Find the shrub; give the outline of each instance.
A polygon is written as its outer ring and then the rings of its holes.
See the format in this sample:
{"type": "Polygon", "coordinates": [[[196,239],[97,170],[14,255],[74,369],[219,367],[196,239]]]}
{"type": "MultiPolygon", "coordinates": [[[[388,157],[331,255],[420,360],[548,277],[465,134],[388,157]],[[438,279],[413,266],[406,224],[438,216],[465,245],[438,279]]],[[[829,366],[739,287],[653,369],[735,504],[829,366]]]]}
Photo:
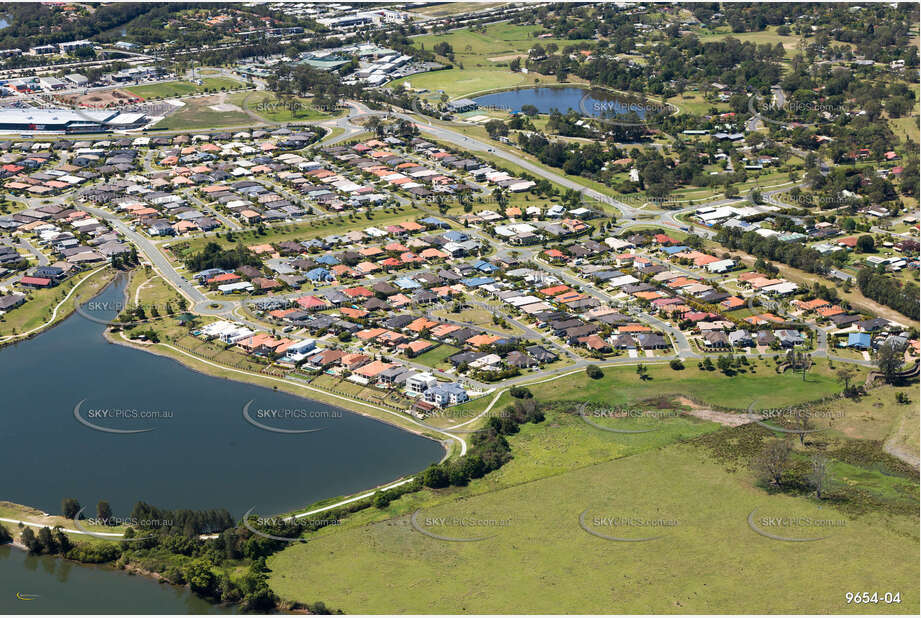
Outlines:
{"type": "Polygon", "coordinates": [[[529,389],[525,387],[519,387],[515,386],[510,389],[510,393],[511,397],[519,399],[531,399],[533,395],[529,389]]]}

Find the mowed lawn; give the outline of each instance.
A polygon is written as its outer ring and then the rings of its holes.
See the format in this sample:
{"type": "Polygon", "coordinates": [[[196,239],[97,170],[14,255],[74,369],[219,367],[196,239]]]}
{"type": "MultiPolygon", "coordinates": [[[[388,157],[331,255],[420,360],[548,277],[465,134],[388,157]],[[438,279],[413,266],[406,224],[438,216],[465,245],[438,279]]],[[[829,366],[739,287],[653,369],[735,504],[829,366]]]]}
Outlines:
{"type": "Polygon", "coordinates": [[[446,344],[441,344],[435,348],[425,352],[411,359],[413,362],[425,365],[431,367],[444,370],[450,368],[450,364],[445,360],[449,357],[461,351],[459,348],[446,344]]]}
{"type": "Polygon", "coordinates": [[[410,511],[387,520],[316,535],[307,543],[292,546],[269,559],[271,588],[284,598],[308,602],[319,600],[346,613],[731,613],[754,607],[765,613],[918,613],[918,534],[916,517],[866,515],[856,518],[802,496],[770,495],[752,485],[749,471],[730,472],[692,445],[675,445],[458,500],[422,506],[416,523],[426,531],[451,538],[489,538],[472,542],[448,542],[422,535],[410,524],[410,511]],[[861,590],[901,592],[901,605],[847,605],[843,594],[861,590]],[[810,518],[831,523],[820,530],[776,526],[761,518],[810,518]],[[815,542],[783,542],[764,537],[749,527],[748,516],[758,508],[754,521],[759,529],[788,538],[828,537],[815,542]],[[648,542],[618,542],[591,535],[578,524],[583,511],[588,529],[619,538],[662,537],[648,542]],[[441,518],[469,518],[466,526],[433,520],[441,518]],[[633,518],[634,522],[609,522],[601,518],[633,518]]]}

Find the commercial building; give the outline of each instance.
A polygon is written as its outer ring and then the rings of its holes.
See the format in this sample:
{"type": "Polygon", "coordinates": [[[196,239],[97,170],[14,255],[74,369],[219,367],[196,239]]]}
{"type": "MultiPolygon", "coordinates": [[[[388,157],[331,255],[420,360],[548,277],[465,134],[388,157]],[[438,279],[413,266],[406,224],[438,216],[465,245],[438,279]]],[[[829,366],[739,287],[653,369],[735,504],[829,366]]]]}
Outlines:
{"type": "Polygon", "coordinates": [[[149,120],[146,115],[138,113],[122,113],[114,110],[110,111],[55,109],[17,108],[1,108],[0,113],[0,132],[27,132],[31,131],[71,133],[104,132],[119,129],[130,129],[142,126],[149,120]]]}

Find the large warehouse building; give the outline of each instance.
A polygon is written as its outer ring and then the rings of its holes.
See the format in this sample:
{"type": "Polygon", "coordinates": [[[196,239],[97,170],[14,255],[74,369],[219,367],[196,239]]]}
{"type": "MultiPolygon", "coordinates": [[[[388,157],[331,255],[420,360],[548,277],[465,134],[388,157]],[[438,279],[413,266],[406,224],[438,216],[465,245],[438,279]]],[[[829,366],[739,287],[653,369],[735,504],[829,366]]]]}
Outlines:
{"type": "Polygon", "coordinates": [[[148,117],[141,113],[126,113],[113,110],[81,110],[59,109],[17,108],[1,108],[0,113],[0,132],[39,132],[84,133],[131,129],[141,127],[149,121],[148,117]]]}

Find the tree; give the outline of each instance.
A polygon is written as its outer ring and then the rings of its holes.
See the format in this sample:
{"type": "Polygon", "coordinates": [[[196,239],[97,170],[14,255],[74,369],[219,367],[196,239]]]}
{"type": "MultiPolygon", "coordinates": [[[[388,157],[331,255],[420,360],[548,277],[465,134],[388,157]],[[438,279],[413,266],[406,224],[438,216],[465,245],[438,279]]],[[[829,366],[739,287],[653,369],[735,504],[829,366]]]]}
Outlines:
{"type": "Polygon", "coordinates": [[[856,245],[858,250],[863,253],[869,253],[874,251],[875,247],[875,242],[872,236],[868,235],[862,235],[858,237],[856,245]]]}
{"type": "Polygon", "coordinates": [[[850,388],[850,380],[854,377],[855,373],[854,369],[850,365],[845,365],[836,370],[836,376],[839,381],[843,383],[844,387],[844,394],[848,395],[850,388]]]}
{"type": "Polygon", "coordinates": [[[481,478],[486,472],[486,466],[481,456],[468,454],[463,459],[463,466],[465,475],[469,478],[481,478]]]}
{"type": "Polygon", "coordinates": [[[789,350],[786,359],[793,371],[801,371],[803,381],[805,381],[806,373],[812,366],[811,356],[805,352],[793,350],[789,350]]]}
{"type": "Polygon", "coordinates": [[[438,465],[432,465],[423,472],[422,484],[427,487],[434,488],[440,488],[448,486],[448,479],[447,475],[442,467],[438,465]]]}
{"type": "Polygon", "coordinates": [[[377,508],[381,509],[385,508],[389,505],[391,500],[389,494],[386,492],[377,492],[374,497],[373,501],[373,505],[377,508]]]}
{"type": "Polygon", "coordinates": [[[58,553],[58,547],[56,542],[52,535],[51,529],[47,527],[42,527],[39,531],[37,542],[40,544],[40,551],[43,553],[54,554],[58,553]]]}
{"type": "Polygon", "coordinates": [[[754,460],[754,468],[763,481],[778,487],[782,486],[782,480],[788,468],[792,447],[788,440],[775,438],[767,441],[762,451],[754,460]]]}
{"type": "Polygon", "coordinates": [[[676,370],[682,370],[684,369],[684,365],[681,359],[672,359],[669,364],[671,369],[676,370]]]}
{"type": "Polygon", "coordinates": [[[494,119],[489,121],[484,125],[487,132],[492,139],[496,139],[501,136],[507,136],[509,132],[508,126],[503,121],[496,119],[494,119]]]}
{"type": "Polygon", "coordinates": [[[73,519],[81,511],[81,504],[74,498],[66,498],[62,500],[61,512],[63,516],[69,519],[73,519]]]}
{"type": "Polygon", "coordinates": [[[527,116],[532,117],[538,115],[538,108],[531,104],[525,104],[521,106],[521,112],[527,116]]]}
{"type": "Polygon", "coordinates": [[[794,419],[794,426],[796,427],[801,446],[804,446],[805,440],[805,436],[814,426],[810,415],[807,410],[797,409],[794,419]]]}
{"type": "Polygon", "coordinates": [[[55,526],[53,533],[54,541],[60,554],[67,554],[68,551],[73,548],[73,545],[60,526],[55,526]]]}
{"type": "Polygon", "coordinates": [[[111,508],[107,501],[99,501],[97,505],[97,517],[103,524],[107,525],[111,525],[110,522],[113,516],[111,508]]]}
{"type": "Polygon", "coordinates": [[[586,368],[586,373],[589,378],[595,380],[602,378],[604,375],[603,371],[596,365],[588,365],[586,368]]]}
{"type": "Polygon", "coordinates": [[[211,569],[211,565],[204,560],[199,559],[191,563],[186,569],[185,574],[185,578],[193,592],[195,592],[203,596],[210,597],[216,595],[216,589],[217,580],[211,569]]]}
{"type": "Polygon", "coordinates": [[[823,492],[827,487],[829,481],[827,466],[827,459],[818,453],[812,456],[811,469],[808,475],[808,480],[810,484],[816,492],[816,498],[821,499],[823,492]]]}
{"type": "Polygon", "coordinates": [[[31,527],[25,527],[20,536],[22,542],[30,553],[38,553],[41,551],[41,547],[31,527]]]}
{"type": "Polygon", "coordinates": [[[9,531],[0,523],[0,545],[11,543],[13,540],[13,538],[9,531]]]}
{"type": "Polygon", "coordinates": [[[896,347],[886,342],[885,342],[878,347],[877,354],[877,364],[887,383],[892,383],[897,373],[902,365],[902,354],[896,347]]]}
{"type": "Polygon", "coordinates": [[[533,397],[532,393],[529,389],[525,387],[514,386],[510,388],[509,393],[513,398],[522,399],[529,399],[533,397]]]}

